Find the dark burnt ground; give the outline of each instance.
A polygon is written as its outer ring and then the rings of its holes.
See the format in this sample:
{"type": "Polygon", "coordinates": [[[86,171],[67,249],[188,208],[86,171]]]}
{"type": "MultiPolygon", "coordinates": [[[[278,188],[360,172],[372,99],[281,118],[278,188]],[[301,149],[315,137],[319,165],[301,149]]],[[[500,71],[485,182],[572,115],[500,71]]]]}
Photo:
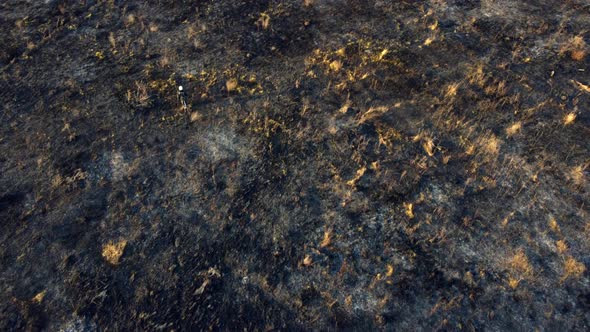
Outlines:
{"type": "Polygon", "coordinates": [[[590,7],[583,0],[379,1],[341,0],[285,1],[6,1],[0,3],[0,226],[0,330],[267,330],[272,329],[499,330],[584,330],[590,328],[590,186],[590,67],[590,7]],[[175,98],[178,84],[187,89],[191,114],[182,113],[175,98]]]}

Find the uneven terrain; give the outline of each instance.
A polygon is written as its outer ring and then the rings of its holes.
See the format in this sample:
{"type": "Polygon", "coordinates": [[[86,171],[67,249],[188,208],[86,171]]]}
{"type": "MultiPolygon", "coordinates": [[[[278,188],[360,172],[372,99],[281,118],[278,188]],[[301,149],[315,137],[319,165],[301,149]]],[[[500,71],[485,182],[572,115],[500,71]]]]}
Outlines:
{"type": "Polygon", "coordinates": [[[590,324],[590,7],[584,0],[489,0],[367,1],[355,0],[47,1],[4,0],[0,7],[0,330],[63,331],[315,330],[478,331],[589,330],[590,324]],[[185,87],[188,109],[182,109],[176,94],[179,85],[185,87]]]}

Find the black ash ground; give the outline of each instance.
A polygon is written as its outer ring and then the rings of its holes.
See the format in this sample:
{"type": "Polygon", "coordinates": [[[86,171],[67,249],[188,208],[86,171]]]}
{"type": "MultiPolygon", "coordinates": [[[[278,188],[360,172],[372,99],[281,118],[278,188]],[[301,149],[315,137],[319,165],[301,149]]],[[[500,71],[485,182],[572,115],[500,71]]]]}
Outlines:
{"type": "Polygon", "coordinates": [[[590,127],[590,7],[582,0],[365,1],[351,0],[249,1],[5,1],[0,6],[0,330],[107,330],[369,330],[586,330],[590,328],[590,127]],[[183,85],[188,109],[183,111],[176,91],[183,85]]]}

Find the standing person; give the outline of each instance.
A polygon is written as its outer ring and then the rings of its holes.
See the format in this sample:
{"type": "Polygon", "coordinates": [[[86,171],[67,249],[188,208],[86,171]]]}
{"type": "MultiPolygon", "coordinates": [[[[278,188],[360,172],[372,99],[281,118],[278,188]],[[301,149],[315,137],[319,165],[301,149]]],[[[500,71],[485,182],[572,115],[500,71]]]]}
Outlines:
{"type": "Polygon", "coordinates": [[[187,113],[188,109],[186,98],[186,93],[183,88],[183,86],[178,86],[177,98],[179,103],[181,106],[183,111],[187,113]]]}

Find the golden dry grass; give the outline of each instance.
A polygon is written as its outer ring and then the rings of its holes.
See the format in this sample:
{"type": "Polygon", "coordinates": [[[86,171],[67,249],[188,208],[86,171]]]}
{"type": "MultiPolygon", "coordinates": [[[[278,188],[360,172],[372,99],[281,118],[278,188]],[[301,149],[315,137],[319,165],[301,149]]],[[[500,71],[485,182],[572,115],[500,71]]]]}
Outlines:
{"type": "Polygon", "coordinates": [[[332,236],[332,232],[331,230],[327,230],[324,232],[324,236],[322,241],[320,244],[320,248],[323,248],[329,246],[331,243],[332,236]]]}
{"type": "Polygon", "coordinates": [[[35,295],[32,299],[33,302],[40,304],[43,300],[45,297],[47,290],[43,290],[35,295]]]}
{"type": "Polygon", "coordinates": [[[124,250],[127,244],[127,240],[122,240],[115,242],[111,241],[103,246],[102,251],[102,256],[105,260],[111,264],[115,265],[119,264],[120,259],[124,252],[124,250]]]}
{"type": "Polygon", "coordinates": [[[533,277],[534,271],[533,267],[523,249],[519,249],[513,256],[508,258],[506,262],[507,267],[509,272],[509,276],[507,282],[509,286],[514,289],[517,288],[521,281],[526,279],[530,279],[533,277]]]}
{"type": "Polygon", "coordinates": [[[564,126],[565,125],[569,125],[573,123],[576,119],[577,115],[575,113],[571,112],[571,113],[566,114],[563,119],[564,126]]]}
{"type": "Polygon", "coordinates": [[[571,256],[567,256],[564,262],[563,268],[564,272],[563,271],[562,281],[570,278],[577,279],[581,277],[586,270],[586,268],[584,264],[578,261],[571,256]]]}
{"type": "Polygon", "coordinates": [[[519,121],[518,121],[514,123],[507,128],[506,129],[506,133],[508,136],[512,136],[519,132],[520,131],[522,127],[522,123],[519,121]]]}

